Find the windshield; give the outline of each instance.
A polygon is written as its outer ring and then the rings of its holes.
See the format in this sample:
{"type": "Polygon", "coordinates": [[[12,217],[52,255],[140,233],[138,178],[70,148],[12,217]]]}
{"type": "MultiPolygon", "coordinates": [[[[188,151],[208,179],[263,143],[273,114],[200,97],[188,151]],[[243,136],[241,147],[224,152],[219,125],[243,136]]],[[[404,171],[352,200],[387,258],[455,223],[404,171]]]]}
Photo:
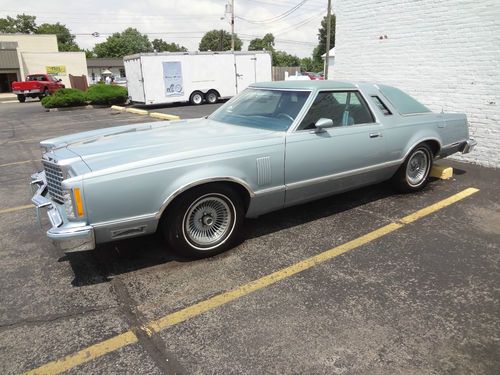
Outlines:
{"type": "Polygon", "coordinates": [[[233,125],[248,126],[278,131],[286,131],[295,119],[303,106],[310,93],[309,91],[293,91],[262,89],[247,89],[227,103],[209,117],[210,119],[221,122],[228,123],[233,125]]]}

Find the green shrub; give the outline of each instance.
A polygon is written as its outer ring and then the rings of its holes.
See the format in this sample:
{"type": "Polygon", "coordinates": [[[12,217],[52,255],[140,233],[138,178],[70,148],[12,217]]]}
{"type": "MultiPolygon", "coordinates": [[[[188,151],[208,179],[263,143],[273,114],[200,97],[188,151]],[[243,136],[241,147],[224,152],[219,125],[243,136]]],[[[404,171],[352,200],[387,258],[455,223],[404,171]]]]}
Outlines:
{"type": "Polygon", "coordinates": [[[102,105],[109,105],[122,104],[126,102],[128,98],[128,93],[126,88],[116,85],[109,85],[97,84],[89,87],[85,94],[87,99],[91,104],[102,105]]]}
{"type": "Polygon", "coordinates": [[[46,108],[57,108],[66,107],[81,106],[86,105],[86,100],[85,93],[80,90],[68,88],[58,90],[53,94],[49,96],[43,98],[41,102],[42,106],[46,108]]]}

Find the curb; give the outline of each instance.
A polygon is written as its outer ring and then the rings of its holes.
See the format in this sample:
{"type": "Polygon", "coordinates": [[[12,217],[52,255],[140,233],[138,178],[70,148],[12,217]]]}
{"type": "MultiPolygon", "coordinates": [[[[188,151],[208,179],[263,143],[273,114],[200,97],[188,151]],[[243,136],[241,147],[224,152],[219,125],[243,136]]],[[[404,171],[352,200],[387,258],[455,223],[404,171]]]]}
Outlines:
{"type": "Polygon", "coordinates": [[[110,108],[114,110],[120,111],[122,112],[126,110],[126,108],[122,106],[112,105],[110,108]]]}
{"type": "Polygon", "coordinates": [[[430,175],[430,176],[444,180],[446,180],[452,178],[453,174],[453,168],[451,167],[446,166],[437,164],[434,164],[431,170],[430,175]]]}
{"type": "Polygon", "coordinates": [[[67,111],[77,110],[88,109],[98,109],[107,108],[110,106],[106,105],[87,105],[85,106],[66,107],[56,108],[45,109],[46,112],[50,112],[67,111]]]}
{"type": "Polygon", "coordinates": [[[147,115],[149,112],[146,110],[139,109],[135,108],[126,108],[125,111],[131,113],[142,115],[147,115]]]}
{"type": "Polygon", "coordinates": [[[156,112],[149,113],[149,116],[158,119],[168,120],[170,121],[173,120],[180,120],[180,117],[175,115],[168,114],[156,112]]]}

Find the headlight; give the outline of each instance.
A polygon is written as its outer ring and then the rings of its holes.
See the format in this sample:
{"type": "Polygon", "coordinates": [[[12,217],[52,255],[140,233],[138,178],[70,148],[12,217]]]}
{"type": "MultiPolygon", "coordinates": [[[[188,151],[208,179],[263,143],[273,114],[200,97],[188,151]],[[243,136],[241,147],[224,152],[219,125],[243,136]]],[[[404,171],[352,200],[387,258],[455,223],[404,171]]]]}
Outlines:
{"type": "Polygon", "coordinates": [[[65,190],[63,195],[65,211],[68,219],[73,220],[79,217],[84,217],[84,211],[81,191],[80,188],[74,188],[70,190],[65,190]]]}
{"type": "Polygon", "coordinates": [[[76,219],[74,207],[73,205],[72,192],[71,190],[65,190],[63,196],[64,200],[64,204],[66,215],[68,219],[72,220],[76,219]]]}

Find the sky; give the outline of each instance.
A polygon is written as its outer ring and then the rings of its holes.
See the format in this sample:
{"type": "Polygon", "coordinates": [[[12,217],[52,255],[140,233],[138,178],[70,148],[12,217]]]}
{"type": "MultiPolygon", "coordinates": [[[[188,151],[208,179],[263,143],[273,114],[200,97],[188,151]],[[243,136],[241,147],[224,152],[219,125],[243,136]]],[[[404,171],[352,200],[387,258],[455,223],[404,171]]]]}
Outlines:
{"type": "MultiPolygon", "coordinates": [[[[24,13],[37,16],[37,24],[59,22],[66,25],[76,37],[76,41],[81,48],[90,49],[97,43],[103,42],[112,33],[121,31],[128,27],[135,27],[141,32],[147,34],[151,40],[158,38],[183,45],[190,50],[196,50],[204,33],[213,29],[222,29],[230,31],[229,17],[222,19],[225,14],[225,5],[231,0],[85,0],[81,1],[67,0],[24,0],[18,3],[11,0],[0,0],[0,18],[24,13]],[[95,32],[99,33],[99,37],[91,36],[95,32]]],[[[317,35],[321,20],[326,14],[327,0],[235,0],[235,31],[243,42],[243,50],[247,50],[250,40],[272,32],[275,37],[275,48],[302,57],[309,57],[318,42],[317,35]]]]}

